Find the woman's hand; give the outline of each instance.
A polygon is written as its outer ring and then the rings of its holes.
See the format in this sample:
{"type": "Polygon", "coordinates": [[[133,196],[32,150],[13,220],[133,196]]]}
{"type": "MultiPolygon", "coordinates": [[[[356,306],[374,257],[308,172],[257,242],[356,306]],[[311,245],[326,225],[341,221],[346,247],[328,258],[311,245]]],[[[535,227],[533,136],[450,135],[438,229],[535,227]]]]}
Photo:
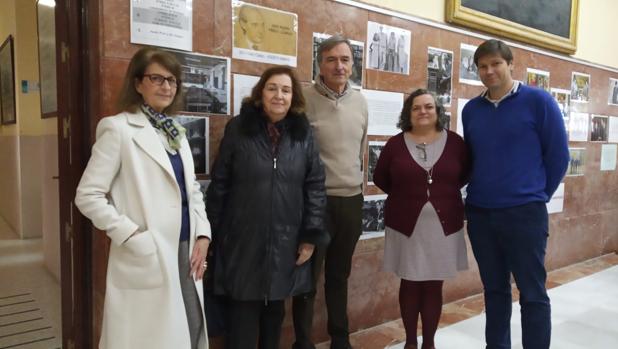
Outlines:
{"type": "Polygon", "coordinates": [[[314,251],[315,246],[313,244],[307,243],[302,243],[299,245],[298,252],[298,257],[296,263],[297,267],[303,264],[308,260],[310,259],[314,251]]]}
{"type": "Polygon", "coordinates": [[[206,237],[202,238],[199,238],[195,243],[193,250],[191,254],[190,263],[191,267],[190,276],[194,278],[195,282],[201,280],[207,268],[206,258],[210,242],[210,239],[206,237]]]}

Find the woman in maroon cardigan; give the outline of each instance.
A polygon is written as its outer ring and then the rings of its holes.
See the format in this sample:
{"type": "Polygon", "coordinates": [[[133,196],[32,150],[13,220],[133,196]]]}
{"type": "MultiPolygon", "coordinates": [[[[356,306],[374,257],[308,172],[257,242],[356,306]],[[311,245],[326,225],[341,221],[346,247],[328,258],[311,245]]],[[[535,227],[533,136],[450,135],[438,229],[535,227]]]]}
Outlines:
{"type": "Polygon", "coordinates": [[[389,140],[381,153],[373,175],[374,183],[388,195],[385,206],[385,218],[386,232],[384,262],[384,270],[393,272],[401,278],[399,297],[401,313],[407,337],[405,349],[417,348],[416,332],[419,313],[423,324],[423,349],[434,348],[434,337],[441,313],[443,280],[456,276],[457,271],[467,269],[467,254],[463,232],[464,208],[460,190],[466,182],[468,171],[467,149],[462,138],[454,132],[444,129],[446,119],[442,105],[438,104],[433,94],[423,89],[418,89],[411,94],[404,103],[398,126],[403,131],[389,140]]]}

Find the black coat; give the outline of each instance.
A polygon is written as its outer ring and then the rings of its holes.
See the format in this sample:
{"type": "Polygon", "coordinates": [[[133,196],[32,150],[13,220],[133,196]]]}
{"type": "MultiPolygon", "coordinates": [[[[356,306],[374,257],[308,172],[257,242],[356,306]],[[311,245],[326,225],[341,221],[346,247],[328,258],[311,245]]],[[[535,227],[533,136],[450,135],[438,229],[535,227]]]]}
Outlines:
{"type": "Polygon", "coordinates": [[[323,246],[328,243],[328,236],[323,223],[326,200],[324,171],[309,123],[303,114],[290,113],[276,125],[281,133],[277,154],[273,155],[265,117],[260,110],[248,104],[244,104],[240,115],[230,121],[227,125],[213,169],[207,193],[206,211],[212,227],[215,259],[213,286],[216,294],[225,294],[235,300],[278,300],[312,290],[311,261],[297,267],[295,263],[299,244],[305,242],[323,246]]]}

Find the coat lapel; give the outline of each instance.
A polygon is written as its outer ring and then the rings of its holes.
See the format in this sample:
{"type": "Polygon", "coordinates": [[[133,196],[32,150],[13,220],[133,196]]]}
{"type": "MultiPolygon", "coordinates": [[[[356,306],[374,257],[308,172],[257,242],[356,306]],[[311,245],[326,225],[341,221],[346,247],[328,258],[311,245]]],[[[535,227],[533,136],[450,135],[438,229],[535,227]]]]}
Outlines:
{"type": "Polygon", "coordinates": [[[168,174],[175,183],[175,177],[171,163],[158,135],[147,119],[147,117],[140,112],[135,114],[128,114],[128,122],[133,125],[141,127],[141,129],[136,132],[133,137],[134,142],[148,155],[162,167],[164,171],[168,173],[168,174]]]}

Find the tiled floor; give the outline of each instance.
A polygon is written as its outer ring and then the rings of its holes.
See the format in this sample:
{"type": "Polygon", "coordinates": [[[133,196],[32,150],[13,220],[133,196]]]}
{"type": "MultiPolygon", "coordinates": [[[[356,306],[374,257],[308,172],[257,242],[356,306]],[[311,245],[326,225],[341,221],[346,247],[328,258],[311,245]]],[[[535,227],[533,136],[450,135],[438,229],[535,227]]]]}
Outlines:
{"type": "Polygon", "coordinates": [[[20,240],[11,232],[10,228],[0,218],[0,349],[10,348],[21,349],[53,349],[61,347],[61,327],[60,286],[53,276],[45,269],[43,262],[42,239],[20,240]]]}
{"type": "MultiPolygon", "coordinates": [[[[553,328],[551,349],[602,349],[618,347],[618,254],[609,254],[604,256],[550,272],[548,278],[549,292],[552,304],[552,314],[553,328]]],[[[484,306],[482,295],[477,295],[445,305],[435,343],[438,349],[476,349],[484,347],[484,316],[481,314],[484,306]]],[[[401,320],[397,320],[353,334],[351,340],[355,349],[375,349],[379,348],[402,349],[405,334],[401,320]]],[[[519,306],[516,301],[513,306],[513,315],[511,327],[513,348],[522,348],[520,341],[521,331],[519,327],[519,306]]],[[[328,349],[328,343],[321,343],[317,349],[328,349]]],[[[518,293],[514,290],[515,300],[518,293]]],[[[419,336],[419,344],[423,340],[419,336]]]]}

